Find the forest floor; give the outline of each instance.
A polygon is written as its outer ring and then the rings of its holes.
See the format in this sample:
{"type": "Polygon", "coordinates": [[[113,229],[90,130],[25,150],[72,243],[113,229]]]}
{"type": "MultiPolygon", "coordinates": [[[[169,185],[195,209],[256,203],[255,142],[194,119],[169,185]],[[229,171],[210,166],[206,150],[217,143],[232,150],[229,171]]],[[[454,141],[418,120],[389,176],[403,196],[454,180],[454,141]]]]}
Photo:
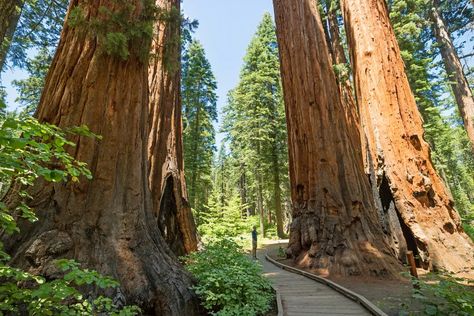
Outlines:
{"type": "MultiPolygon", "coordinates": [[[[323,276],[365,297],[389,315],[398,316],[403,311],[408,312],[415,315],[420,314],[423,307],[416,301],[412,297],[412,286],[409,280],[385,280],[367,277],[355,277],[345,278],[333,276],[323,276]]],[[[279,247],[286,248],[286,243],[278,242],[279,243],[271,242],[264,246],[267,250],[268,255],[272,258],[284,264],[298,268],[292,259],[282,259],[279,255],[279,247]]],[[[318,275],[311,269],[302,269],[305,271],[318,275]]]]}

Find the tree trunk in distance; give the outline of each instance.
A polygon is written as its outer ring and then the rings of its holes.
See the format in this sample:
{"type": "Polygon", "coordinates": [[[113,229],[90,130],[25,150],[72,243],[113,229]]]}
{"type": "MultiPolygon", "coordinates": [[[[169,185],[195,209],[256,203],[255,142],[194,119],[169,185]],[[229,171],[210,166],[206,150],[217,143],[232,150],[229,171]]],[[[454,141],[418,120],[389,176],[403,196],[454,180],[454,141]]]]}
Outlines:
{"type": "Polygon", "coordinates": [[[181,255],[196,250],[198,242],[195,224],[188,201],[184,173],[182,134],[182,120],[180,90],[180,17],[180,0],[157,0],[156,4],[160,8],[170,12],[172,16],[171,21],[158,22],[155,26],[156,35],[152,44],[152,56],[148,70],[149,96],[148,154],[149,165],[148,182],[153,199],[153,209],[158,220],[158,225],[165,239],[175,253],[181,255]]]}
{"type": "Polygon", "coordinates": [[[274,148],[273,155],[273,159],[274,189],[275,216],[276,220],[277,230],[277,236],[282,239],[286,237],[284,233],[283,226],[283,221],[281,196],[280,179],[280,172],[278,154],[277,148],[274,148]]]}
{"type": "Polygon", "coordinates": [[[316,2],[312,0],[274,0],[274,5],[280,54],[284,95],[289,137],[289,165],[292,201],[293,205],[290,238],[287,254],[293,256],[300,265],[317,269],[322,273],[341,275],[376,275],[386,277],[398,277],[401,266],[385,240],[384,235],[379,225],[368,182],[363,170],[362,157],[356,153],[361,147],[359,137],[352,137],[358,132],[347,120],[332,66],[322,25],[318,12],[316,2]]]}
{"type": "Polygon", "coordinates": [[[262,181],[260,173],[260,171],[258,171],[257,176],[257,209],[259,214],[260,224],[260,230],[263,238],[264,236],[265,238],[265,214],[263,206],[263,200],[262,185],[262,181]]]}
{"type": "MultiPolygon", "coordinates": [[[[198,315],[199,303],[191,288],[192,280],[166,242],[158,226],[148,185],[147,172],[147,132],[148,110],[147,65],[133,51],[126,61],[119,57],[105,54],[93,32],[70,27],[67,22],[62,32],[59,45],[47,77],[44,90],[36,115],[41,122],[48,122],[63,128],[85,124],[95,133],[104,137],[100,141],[79,136],[73,139],[77,146],[70,151],[74,158],[87,163],[94,177],[90,182],[84,179],[79,183],[39,183],[32,187],[30,194],[34,197],[31,204],[40,219],[38,224],[20,223],[21,234],[14,235],[6,242],[6,249],[12,256],[12,264],[48,278],[54,278],[61,274],[52,262],[59,258],[74,258],[85,267],[94,269],[119,281],[120,285],[113,296],[114,300],[141,306],[144,315],[198,315]]],[[[113,12],[121,10],[123,5],[134,4],[137,8],[143,8],[143,2],[139,0],[125,2],[72,0],[66,21],[71,11],[80,4],[87,14],[86,20],[99,19],[100,5],[104,6],[113,12]]],[[[135,47],[145,47],[147,40],[136,40],[131,44],[135,47]]],[[[141,11],[137,9],[132,21],[141,22],[141,11]]]]}
{"type": "Polygon", "coordinates": [[[452,271],[459,271],[474,266],[473,262],[474,246],[462,229],[460,219],[441,179],[437,174],[431,162],[429,145],[423,139],[422,119],[419,113],[404,70],[404,66],[394,32],[391,26],[385,0],[343,0],[343,10],[351,54],[357,98],[362,122],[368,141],[370,152],[369,160],[375,169],[383,172],[379,177],[385,182],[382,202],[388,206],[393,202],[409,249],[419,256],[422,267],[442,268],[452,271]]]}
{"type": "Polygon", "coordinates": [[[440,49],[445,68],[451,82],[452,90],[466,130],[471,143],[472,150],[474,154],[474,97],[468,81],[464,73],[462,65],[453,43],[445,22],[440,12],[439,1],[434,0],[430,15],[433,25],[435,36],[440,49]]]}
{"type": "Polygon", "coordinates": [[[12,39],[20,18],[22,9],[24,4],[24,0],[0,0],[0,74],[5,66],[7,56],[12,39]]]}

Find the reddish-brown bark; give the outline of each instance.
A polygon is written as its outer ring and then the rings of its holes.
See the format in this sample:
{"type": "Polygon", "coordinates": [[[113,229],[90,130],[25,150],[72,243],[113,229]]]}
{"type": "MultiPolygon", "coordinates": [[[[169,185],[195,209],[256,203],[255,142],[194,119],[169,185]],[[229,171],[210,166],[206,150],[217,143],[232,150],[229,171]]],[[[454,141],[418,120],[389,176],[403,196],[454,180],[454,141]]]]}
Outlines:
{"type": "Polygon", "coordinates": [[[159,227],[167,242],[176,254],[183,255],[197,249],[197,236],[195,224],[187,198],[183,161],[182,142],[182,129],[180,85],[180,0],[157,0],[157,5],[167,12],[171,12],[171,19],[164,20],[155,24],[155,31],[157,35],[152,42],[152,53],[148,73],[150,102],[149,107],[148,148],[149,169],[148,173],[149,185],[153,198],[153,208],[157,217],[159,227]]]}
{"type": "Polygon", "coordinates": [[[340,95],[315,1],[309,0],[274,0],[274,4],[281,63],[284,95],[287,118],[289,143],[289,163],[291,191],[293,205],[289,247],[287,253],[296,258],[299,264],[313,267],[332,274],[349,275],[363,275],[396,276],[400,268],[399,264],[385,239],[378,220],[368,182],[363,170],[362,157],[358,152],[361,146],[357,128],[349,122],[340,95]]]}
{"type": "MultiPolygon", "coordinates": [[[[125,61],[119,57],[107,55],[100,46],[95,35],[83,30],[71,28],[66,22],[56,54],[47,77],[44,91],[36,114],[39,121],[51,123],[63,128],[85,124],[94,132],[104,137],[99,141],[82,137],[73,140],[77,145],[71,152],[74,158],[87,163],[94,177],[91,181],[83,180],[79,183],[55,184],[39,183],[32,188],[33,205],[39,216],[39,223],[33,225],[21,224],[21,232],[6,243],[7,249],[13,256],[12,264],[47,277],[55,277],[58,272],[53,263],[54,259],[65,257],[75,259],[85,266],[117,279],[121,285],[114,295],[114,299],[123,298],[127,304],[138,304],[146,315],[195,315],[200,305],[190,289],[192,281],[166,242],[168,237],[160,231],[153,208],[153,200],[148,185],[148,131],[147,127],[149,115],[147,65],[134,53],[125,61]]],[[[113,10],[120,9],[124,2],[103,0],[97,1],[73,0],[68,11],[81,4],[88,20],[98,17],[100,5],[113,10]]],[[[140,0],[126,2],[136,5],[135,18],[138,22],[143,4],[140,0]]],[[[130,45],[136,47],[146,47],[146,41],[136,41],[130,45]]],[[[155,137],[161,139],[161,133],[155,137]]]]}
{"type": "Polygon", "coordinates": [[[429,147],[423,138],[422,120],[419,113],[404,70],[404,66],[393,30],[390,23],[385,0],[343,0],[343,7],[345,23],[349,41],[357,98],[363,127],[368,140],[369,157],[368,162],[377,178],[383,207],[393,236],[403,234],[409,248],[419,255],[421,264],[425,267],[441,268],[457,271],[472,267],[474,250],[473,244],[462,230],[459,216],[453,207],[453,202],[431,162],[429,147]]]}

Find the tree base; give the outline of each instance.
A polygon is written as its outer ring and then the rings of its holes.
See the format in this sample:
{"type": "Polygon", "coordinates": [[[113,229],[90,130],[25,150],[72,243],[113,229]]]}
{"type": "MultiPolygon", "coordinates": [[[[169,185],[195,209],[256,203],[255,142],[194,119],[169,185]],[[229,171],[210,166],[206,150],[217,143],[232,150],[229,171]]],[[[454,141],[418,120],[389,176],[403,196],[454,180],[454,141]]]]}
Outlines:
{"type": "Polygon", "coordinates": [[[290,229],[290,240],[286,253],[302,268],[316,269],[321,274],[347,277],[348,276],[370,276],[387,279],[398,279],[402,270],[400,262],[396,260],[394,254],[378,249],[389,249],[384,241],[384,237],[377,240],[368,238],[369,234],[365,230],[367,224],[357,217],[348,225],[340,225],[337,218],[322,225],[321,219],[315,214],[305,214],[294,219],[290,229]]]}
{"type": "Polygon", "coordinates": [[[114,216],[106,216],[101,212],[92,214],[88,209],[82,214],[66,212],[67,207],[59,207],[66,191],[57,189],[62,183],[41,188],[38,196],[49,197],[41,206],[33,205],[40,219],[36,224],[20,222],[21,233],[4,239],[7,252],[12,255],[11,265],[21,268],[31,273],[51,279],[61,277],[62,273],[55,265],[54,260],[65,258],[75,259],[84,268],[93,269],[120,282],[120,287],[113,292],[99,293],[92,289],[84,289],[90,294],[104,294],[112,297],[120,305],[136,305],[140,307],[144,315],[201,315],[202,311],[197,296],[189,289],[193,284],[192,277],[185,270],[162,236],[156,218],[142,208],[137,212],[123,212],[119,209],[115,210],[114,216]]]}

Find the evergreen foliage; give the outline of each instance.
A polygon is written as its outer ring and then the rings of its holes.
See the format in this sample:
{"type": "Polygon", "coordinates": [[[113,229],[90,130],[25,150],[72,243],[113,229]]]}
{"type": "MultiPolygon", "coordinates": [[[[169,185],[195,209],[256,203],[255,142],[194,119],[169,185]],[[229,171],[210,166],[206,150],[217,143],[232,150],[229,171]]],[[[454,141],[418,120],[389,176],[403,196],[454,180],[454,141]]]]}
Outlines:
{"type": "Polygon", "coordinates": [[[30,76],[25,79],[12,81],[12,83],[16,88],[19,94],[19,96],[16,101],[22,106],[24,113],[33,114],[39,103],[44,86],[46,76],[53,58],[53,54],[52,50],[46,47],[42,47],[36,56],[28,60],[25,67],[30,76]]]}
{"type": "Polygon", "coordinates": [[[69,26],[76,28],[90,36],[96,37],[100,48],[107,54],[119,57],[125,61],[132,54],[141,58],[145,61],[149,54],[149,48],[153,35],[153,24],[157,19],[168,20],[180,20],[180,12],[176,10],[167,11],[159,9],[155,4],[153,0],[148,0],[144,1],[143,6],[138,15],[136,6],[123,0],[113,0],[120,3],[118,11],[105,6],[99,6],[99,17],[91,18],[81,5],[77,5],[72,9],[68,19],[69,26]]]}
{"type": "Polygon", "coordinates": [[[234,180],[246,179],[239,189],[246,191],[246,196],[242,203],[248,203],[251,209],[256,209],[260,216],[262,231],[267,220],[273,218],[271,211],[281,207],[280,200],[288,188],[287,167],[286,124],[282,93],[278,52],[275,27],[271,17],[267,12],[247,50],[238,86],[229,93],[228,104],[224,110],[224,116],[223,127],[234,164],[233,168],[234,180]],[[262,212],[264,208],[267,212],[265,219],[262,212]]]}
{"type": "Polygon", "coordinates": [[[211,184],[211,172],[213,156],[215,149],[215,132],[213,124],[217,119],[217,96],[216,94],[217,84],[209,62],[206,58],[204,50],[201,44],[197,41],[192,41],[186,46],[183,58],[182,73],[183,138],[185,170],[190,203],[197,217],[198,223],[200,223],[200,215],[203,211],[204,206],[207,205],[211,184]]]}
{"type": "Polygon", "coordinates": [[[25,69],[29,75],[28,79],[16,80],[12,83],[17,89],[20,95],[16,101],[21,105],[26,113],[33,113],[35,110],[42,92],[45,78],[58,43],[69,1],[67,0],[26,0],[21,11],[21,15],[12,40],[7,43],[2,43],[8,46],[8,51],[7,60],[9,65],[25,69]]]}
{"type": "Polygon", "coordinates": [[[21,16],[13,37],[8,53],[8,59],[13,66],[28,67],[31,60],[29,55],[32,50],[34,51],[44,49],[48,49],[49,53],[53,54],[59,40],[60,33],[62,29],[69,0],[26,0],[21,12],[21,16]]]}

